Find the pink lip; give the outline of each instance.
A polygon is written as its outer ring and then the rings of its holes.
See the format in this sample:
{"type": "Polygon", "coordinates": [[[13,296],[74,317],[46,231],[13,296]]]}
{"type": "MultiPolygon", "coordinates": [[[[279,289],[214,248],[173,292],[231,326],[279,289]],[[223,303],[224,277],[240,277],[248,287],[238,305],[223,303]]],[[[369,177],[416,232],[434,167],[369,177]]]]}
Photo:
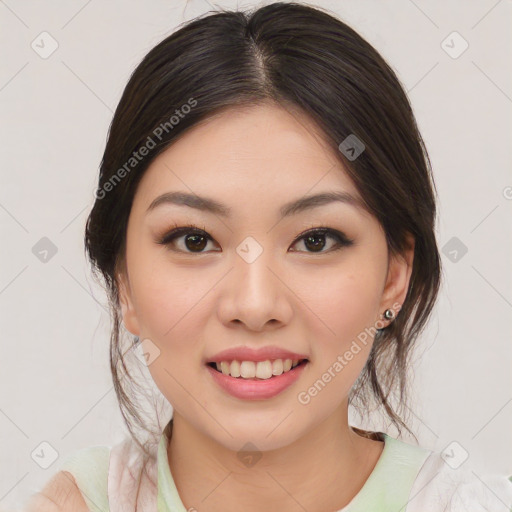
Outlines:
{"type": "Polygon", "coordinates": [[[215,382],[225,391],[237,398],[251,400],[269,399],[277,395],[292,385],[300,376],[309,362],[300,364],[289,371],[278,376],[274,376],[266,380],[237,378],[226,375],[207,365],[206,367],[212,376],[215,382]]]}
{"type": "Polygon", "coordinates": [[[212,362],[219,362],[226,361],[230,362],[234,360],[243,361],[252,361],[256,362],[268,360],[285,359],[299,360],[308,358],[308,356],[301,354],[291,352],[277,347],[270,346],[257,349],[253,349],[248,347],[237,347],[224,350],[211,357],[206,360],[207,363],[212,362]]]}

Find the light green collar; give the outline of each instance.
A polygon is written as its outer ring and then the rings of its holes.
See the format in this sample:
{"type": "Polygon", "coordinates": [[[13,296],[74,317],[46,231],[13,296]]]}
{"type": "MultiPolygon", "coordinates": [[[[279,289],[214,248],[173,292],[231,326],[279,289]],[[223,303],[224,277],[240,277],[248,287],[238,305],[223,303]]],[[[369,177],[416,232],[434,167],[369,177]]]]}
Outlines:
{"type": "MultiPolygon", "coordinates": [[[[428,450],[391,437],[382,432],[384,439],[384,447],[380,457],[372,472],[361,489],[348,505],[337,512],[384,512],[390,510],[401,512],[405,511],[412,485],[423,463],[431,452],[428,450]]],[[[167,455],[167,447],[168,439],[164,432],[160,439],[157,458],[158,472],[158,512],[188,512],[182,502],[170,471],[167,455]]]]}

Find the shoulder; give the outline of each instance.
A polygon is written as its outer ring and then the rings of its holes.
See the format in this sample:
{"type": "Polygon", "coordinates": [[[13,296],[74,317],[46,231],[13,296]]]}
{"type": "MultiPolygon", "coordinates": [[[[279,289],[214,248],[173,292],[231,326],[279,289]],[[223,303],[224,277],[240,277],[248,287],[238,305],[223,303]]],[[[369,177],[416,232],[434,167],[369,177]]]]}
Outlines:
{"type": "Polygon", "coordinates": [[[93,446],[77,450],[68,455],[57,468],[57,472],[40,493],[31,497],[26,512],[105,512],[110,510],[110,500],[114,501],[119,510],[133,510],[146,502],[156,506],[148,509],[156,509],[157,477],[156,452],[157,446],[152,446],[150,459],[129,436],[113,446],[93,446]]]}
{"type": "Polygon", "coordinates": [[[31,497],[28,506],[27,512],[58,512],[62,511],[77,512],[88,512],[99,509],[108,510],[108,477],[110,453],[111,449],[107,446],[93,446],[74,451],[63,460],[57,468],[57,472],[47,483],[41,492],[31,497]]]}
{"type": "Polygon", "coordinates": [[[420,469],[410,493],[407,512],[412,512],[428,510],[444,510],[448,512],[456,512],[469,510],[476,512],[512,511],[512,477],[498,474],[483,474],[470,468],[459,467],[455,468],[445,461],[441,454],[432,451],[420,469]]]}
{"type": "Polygon", "coordinates": [[[89,512],[89,508],[85,502],[72,474],[67,471],[59,471],[49,480],[45,486],[39,493],[32,496],[25,511],[27,512],[89,512]]]}

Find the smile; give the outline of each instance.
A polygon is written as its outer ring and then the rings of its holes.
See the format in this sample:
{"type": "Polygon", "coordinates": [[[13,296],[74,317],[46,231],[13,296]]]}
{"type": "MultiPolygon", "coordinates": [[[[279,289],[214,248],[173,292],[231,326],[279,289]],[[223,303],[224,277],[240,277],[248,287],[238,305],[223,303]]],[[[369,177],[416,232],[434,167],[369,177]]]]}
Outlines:
{"type": "Polygon", "coordinates": [[[294,360],[288,359],[278,359],[263,361],[223,361],[219,363],[211,362],[205,365],[217,388],[236,398],[246,400],[260,400],[273,398],[291,386],[298,380],[309,364],[309,359],[294,360]]]}
{"type": "Polygon", "coordinates": [[[307,359],[294,359],[274,359],[276,360],[257,361],[259,362],[249,361],[223,361],[219,363],[209,363],[210,366],[223,374],[236,378],[266,380],[290,371],[300,364],[307,362],[307,359]]]}

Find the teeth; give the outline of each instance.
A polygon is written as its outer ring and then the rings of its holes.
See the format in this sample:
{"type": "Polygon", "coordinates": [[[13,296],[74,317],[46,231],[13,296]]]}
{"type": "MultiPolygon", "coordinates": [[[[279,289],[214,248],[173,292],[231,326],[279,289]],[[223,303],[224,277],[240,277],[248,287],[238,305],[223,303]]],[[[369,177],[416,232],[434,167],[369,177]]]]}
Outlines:
{"type": "Polygon", "coordinates": [[[240,377],[241,375],[241,367],[240,362],[239,362],[235,360],[231,363],[229,372],[232,377],[240,377]]]}
{"type": "Polygon", "coordinates": [[[249,379],[257,378],[260,379],[268,379],[273,376],[277,376],[292,369],[298,365],[299,361],[298,359],[293,360],[291,359],[278,359],[271,361],[269,360],[257,362],[249,361],[239,361],[235,360],[231,362],[227,361],[223,361],[220,363],[216,363],[216,368],[225,375],[229,375],[233,377],[239,377],[249,379]]]}
{"type": "Polygon", "coordinates": [[[241,377],[246,378],[254,378],[256,375],[256,365],[254,362],[246,361],[242,361],[240,364],[240,369],[241,377]]]}
{"type": "Polygon", "coordinates": [[[228,375],[229,375],[230,369],[229,363],[224,361],[222,361],[221,364],[221,370],[223,374],[228,375]]]}
{"type": "Polygon", "coordinates": [[[273,362],[273,375],[281,375],[283,372],[283,363],[282,359],[278,359],[273,362]]]}

